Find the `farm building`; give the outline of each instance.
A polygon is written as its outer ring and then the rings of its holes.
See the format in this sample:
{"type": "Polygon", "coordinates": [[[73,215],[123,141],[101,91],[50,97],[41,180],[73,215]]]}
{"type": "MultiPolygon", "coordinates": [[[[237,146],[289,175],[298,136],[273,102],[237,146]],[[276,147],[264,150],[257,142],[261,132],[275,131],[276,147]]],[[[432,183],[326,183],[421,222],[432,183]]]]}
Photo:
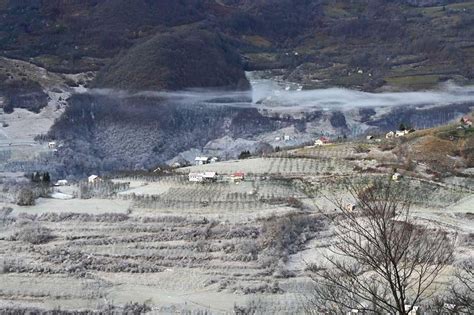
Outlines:
{"type": "Polygon", "coordinates": [[[317,146],[327,145],[331,143],[330,139],[326,137],[321,137],[315,141],[314,145],[317,146]]]}
{"type": "Polygon", "coordinates": [[[245,178],[245,174],[242,172],[237,172],[233,173],[230,177],[230,180],[233,182],[240,182],[244,180],[245,178]]]}
{"type": "Polygon", "coordinates": [[[196,165],[200,165],[209,164],[210,163],[210,159],[209,157],[201,156],[200,157],[196,157],[195,159],[195,163],[196,165]]]}
{"type": "Polygon", "coordinates": [[[90,175],[88,178],[88,183],[92,183],[91,184],[99,182],[102,180],[98,175],[90,175]]]}
{"type": "Polygon", "coordinates": [[[409,130],[397,130],[395,133],[395,137],[402,137],[408,134],[409,132],[410,134],[409,130]]]}
{"type": "Polygon", "coordinates": [[[217,180],[217,173],[215,172],[201,172],[197,173],[189,173],[188,178],[190,182],[213,182],[217,180]]]}

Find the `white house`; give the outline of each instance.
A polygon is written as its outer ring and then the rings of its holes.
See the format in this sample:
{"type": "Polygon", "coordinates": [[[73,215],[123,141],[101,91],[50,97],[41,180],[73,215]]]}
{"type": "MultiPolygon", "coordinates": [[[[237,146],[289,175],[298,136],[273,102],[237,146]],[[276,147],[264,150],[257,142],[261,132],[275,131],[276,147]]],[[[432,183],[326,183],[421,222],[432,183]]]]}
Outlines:
{"type": "Polygon", "coordinates": [[[58,180],[55,185],[56,186],[66,186],[68,185],[68,181],[66,180],[58,180]]]}
{"type": "Polygon", "coordinates": [[[397,130],[395,134],[395,137],[402,137],[410,133],[409,130],[397,130]]]}
{"type": "Polygon", "coordinates": [[[235,183],[243,181],[245,178],[245,174],[242,172],[236,172],[234,173],[230,176],[230,180],[235,183]]]}
{"type": "Polygon", "coordinates": [[[209,157],[201,156],[199,158],[199,156],[195,158],[195,163],[196,165],[200,165],[209,164],[210,160],[210,158],[209,157]]]}
{"type": "Polygon", "coordinates": [[[392,131],[391,131],[387,133],[385,137],[386,139],[390,139],[395,137],[395,133],[392,131]]]}
{"type": "Polygon", "coordinates": [[[190,182],[212,182],[217,180],[217,173],[215,172],[200,172],[198,173],[190,173],[188,174],[188,178],[190,182]]]}
{"type": "Polygon", "coordinates": [[[215,163],[219,161],[219,158],[217,157],[213,157],[210,159],[210,162],[211,164],[215,163]]]}
{"type": "Polygon", "coordinates": [[[330,139],[326,137],[321,137],[315,141],[314,145],[317,146],[327,145],[330,144],[330,139]]]}
{"type": "Polygon", "coordinates": [[[48,142],[48,148],[51,149],[56,149],[57,147],[57,143],[54,141],[50,142],[48,142]]]}
{"type": "Polygon", "coordinates": [[[284,135],[284,141],[290,141],[290,139],[291,139],[289,135],[284,135]]]}
{"type": "Polygon", "coordinates": [[[97,175],[90,175],[88,178],[88,183],[93,183],[91,184],[95,183],[100,182],[102,179],[97,175]]]}

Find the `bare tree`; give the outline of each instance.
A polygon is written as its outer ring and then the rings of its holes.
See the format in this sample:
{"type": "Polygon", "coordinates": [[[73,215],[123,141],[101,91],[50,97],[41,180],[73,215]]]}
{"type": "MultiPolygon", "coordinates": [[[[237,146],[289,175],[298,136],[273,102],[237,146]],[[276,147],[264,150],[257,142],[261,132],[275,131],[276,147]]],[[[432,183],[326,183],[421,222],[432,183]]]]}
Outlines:
{"type": "Polygon", "coordinates": [[[453,241],[442,231],[415,225],[410,218],[411,199],[409,195],[409,187],[404,183],[396,183],[384,178],[358,183],[352,181],[346,185],[349,197],[346,199],[334,196],[330,198],[339,211],[331,218],[335,225],[336,240],[330,247],[330,255],[326,255],[327,265],[308,265],[308,270],[315,283],[315,295],[311,299],[310,308],[319,311],[345,311],[353,309],[369,312],[388,312],[392,314],[408,314],[418,304],[432,293],[432,287],[434,282],[446,266],[451,262],[453,254],[453,241]],[[356,208],[347,204],[351,201],[356,204],[356,208]]]}
{"type": "Polygon", "coordinates": [[[464,261],[456,271],[455,274],[455,282],[452,286],[450,291],[452,297],[452,301],[453,305],[460,314],[474,314],[474,263],[471,261],[464,261]]]}

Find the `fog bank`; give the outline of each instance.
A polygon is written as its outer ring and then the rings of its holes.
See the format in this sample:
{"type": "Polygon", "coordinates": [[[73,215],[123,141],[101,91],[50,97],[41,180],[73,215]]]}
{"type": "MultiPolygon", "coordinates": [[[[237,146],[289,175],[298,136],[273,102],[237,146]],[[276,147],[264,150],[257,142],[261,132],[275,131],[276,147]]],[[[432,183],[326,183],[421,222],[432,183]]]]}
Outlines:
{"type": "Polygon", "coordinates": [[[264,109],[286,110],[325,109],[337,109],[341,110],[362,107],[388,107],[399,106],[444,105],[474,102],[474,86],[462,87],[451,84],[446,84],[435,90],[411,92],[392,92],[372,93],[340,88],[333,88],[309,90],[292,90],[288,87],[283,88],[274,81],[270,80],[252,80],[252,91],[230,91],[207,89],[198,89],[168,92],[164,91],[148,91],[131,93],[126,91],[107,89],[91,89],[83,90],[82,93],[120,98],[137,98],[141,97],[154,98],[173,103],[194,104],[210,104],[218,106],[253,107],[264,109]]]}

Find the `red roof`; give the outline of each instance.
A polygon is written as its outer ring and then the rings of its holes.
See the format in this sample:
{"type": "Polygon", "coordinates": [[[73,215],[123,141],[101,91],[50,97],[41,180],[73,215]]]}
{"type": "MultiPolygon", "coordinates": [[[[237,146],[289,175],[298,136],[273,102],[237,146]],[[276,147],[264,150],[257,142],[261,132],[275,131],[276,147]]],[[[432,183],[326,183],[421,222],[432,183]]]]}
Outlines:
{"type": "Polygon", "coordinates": [[[326,137],[322,136],[321,138],[320,136],[320,140],[324,143],[329,143],[330,141],[330,139],[326,137]]]}
{"type": "Polygon", "coordinates": [[[243,177],[245,174],[242,172],[235,172],[233,175],[233,176],[238,177],[243,177]]]}

